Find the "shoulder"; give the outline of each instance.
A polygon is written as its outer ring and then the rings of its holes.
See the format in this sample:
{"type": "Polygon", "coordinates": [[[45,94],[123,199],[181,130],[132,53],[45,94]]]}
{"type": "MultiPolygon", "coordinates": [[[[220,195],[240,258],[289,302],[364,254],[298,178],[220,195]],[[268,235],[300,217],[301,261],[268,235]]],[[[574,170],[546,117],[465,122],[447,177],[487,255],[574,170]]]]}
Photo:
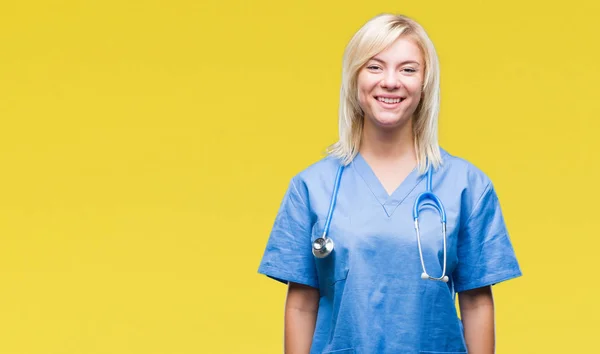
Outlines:
{"type": "Polygon", "coordinates": [[[442,163],[440,170],[444,185],[451,187],[452,192],[459,200],[462,208],[464,208],[466,215],[471,215],[477,205],[480,205],[482,201],[495,199],[496,197],[494,186],[491,179],[484,171],[474,164],[464,158],[455,156],[444,150],[441,150],[442,154],[442,163]]]}
{"type": "Polygon", "coordinates": [[[452,154],[445,150],[440,148],[442,157],[442,165],[440,168],[445,176],[445,179],[451,179],[458,183],[463,183],[470,188],[469,189],[482,192],[491,186],[492,182],[486,173],[473,163],[464,158],[452,155],[452,154]]]}
{"type": "Polygon", "coordinates": [[[317,181],[321,181],[325,178],[329,177],[331,180],[331,175],[336,173],[341,164],[339,159],[331,156],[326,156],[311,164],[300,171],[293,177],[294,182],[301,184],[311,184],[317,181]]]}
{"type": "Polygon", "coordinates": [[[310,193],[318,193],[327,190],[334,181],[336,173],[341,165],[341,161],[339,159],[332,156],[325,156],[301,170],[293,176],[291,183],[300,195],[307,197],[310,193]]]}

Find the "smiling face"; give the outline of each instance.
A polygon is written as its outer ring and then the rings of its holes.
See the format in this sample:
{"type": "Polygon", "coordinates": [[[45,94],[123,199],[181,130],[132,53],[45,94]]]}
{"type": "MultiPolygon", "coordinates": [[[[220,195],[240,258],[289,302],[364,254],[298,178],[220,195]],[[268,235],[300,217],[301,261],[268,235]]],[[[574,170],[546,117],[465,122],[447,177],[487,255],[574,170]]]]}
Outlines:
{"type": "Polygon", "coordinates": [[[395,128],[409,123],[421,99],[424,73],[424,63],[422,51],[414,41],[408,37],[401,36],[387,48],[368,60],[359,72],[357,79],[357,87],[359,104],[365,115],[365,124],[373,125],[379,129],[395,128]]]}

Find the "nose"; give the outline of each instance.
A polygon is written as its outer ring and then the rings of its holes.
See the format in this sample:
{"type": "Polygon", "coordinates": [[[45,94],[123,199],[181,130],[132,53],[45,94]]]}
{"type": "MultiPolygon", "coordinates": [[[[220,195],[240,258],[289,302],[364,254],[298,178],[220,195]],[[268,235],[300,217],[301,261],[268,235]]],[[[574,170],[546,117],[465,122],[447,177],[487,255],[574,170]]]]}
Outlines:
{"type": "Polygon", "coordinates": [[[389,70],[384,73],[384,76],[380,83],[381,87],[387,89],[391,90],[399,88],[401,84],[398,73],[392,70],[389,70]]]}

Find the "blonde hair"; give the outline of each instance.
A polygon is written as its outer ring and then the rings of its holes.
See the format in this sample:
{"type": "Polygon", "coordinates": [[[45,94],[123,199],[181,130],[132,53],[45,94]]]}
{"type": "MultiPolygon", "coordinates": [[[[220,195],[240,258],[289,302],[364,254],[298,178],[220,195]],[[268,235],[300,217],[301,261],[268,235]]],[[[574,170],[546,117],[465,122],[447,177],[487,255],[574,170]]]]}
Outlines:
{"type": "Polygon", "coordinates": [[[437,135],[437,127],[439,108],[440,85],[439,62],[434,46],[423,27],[413,20],[403,15],[382,14],[373,18],[357,31],[348,44],[344,52],[339,112],[339,141],[327,148],[327,153],[340,159],[345,166],[350,163],[358,153],[361,139],[364,120],[363,112],[359,104],[357,90],[357,80],[358,74],[368,60],[387,48],[401,36],[409,36],[420,48],[424,56],[425,66],[422,97],[413,116],[413,132],[416,155],[420,173],[424,173],[431,165],[436,169],[441,163],[441,155],[437,135]]]}

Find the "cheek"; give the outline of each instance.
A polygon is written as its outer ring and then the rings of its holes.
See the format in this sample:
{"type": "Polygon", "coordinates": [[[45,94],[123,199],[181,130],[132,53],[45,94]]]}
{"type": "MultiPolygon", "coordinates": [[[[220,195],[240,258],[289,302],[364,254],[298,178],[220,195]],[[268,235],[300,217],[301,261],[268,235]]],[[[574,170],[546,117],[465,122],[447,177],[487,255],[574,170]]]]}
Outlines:
{"type": "Polygon", "coordinates": [[[411,98],[410,106],[415,107],[415,109],[423,98],[423,92],[419,86],[416,86],[414,89],[409,91],[411,98]]]}
{"type": "Polygon", "coordinates": [[[365,105],[366,107],[369,103],[368,104],[368,99],[370,96],[370,92],[367,88],[363,87],[358,87],[358,91],[357,93],[358,97],[358,101],[361,107],[364,111],[365,105]]]}
{"type": "Polygon", "coordinates": [[[372,79],[366,75],[358,77],[357,88],[357,94],[359,102],[362,105],[368,104],[368,100],[371,96],[374,88],[376,84],[372,79]]]}
{"type": "Polygon", "coordinates": [[[409,83],[407,83],[406,87],[410,94],[414,96],[419,97],[422,95],[422,88],[423,82],[420,80],[416,80],[409,83]]]}
{"type": "Polygon", "coordinates": [[[363,91],[359,91],[358,96],[359,94],[359,102],[362,104],[367,104],[368,97],[369,97],[368,93],[363,91]]]}

